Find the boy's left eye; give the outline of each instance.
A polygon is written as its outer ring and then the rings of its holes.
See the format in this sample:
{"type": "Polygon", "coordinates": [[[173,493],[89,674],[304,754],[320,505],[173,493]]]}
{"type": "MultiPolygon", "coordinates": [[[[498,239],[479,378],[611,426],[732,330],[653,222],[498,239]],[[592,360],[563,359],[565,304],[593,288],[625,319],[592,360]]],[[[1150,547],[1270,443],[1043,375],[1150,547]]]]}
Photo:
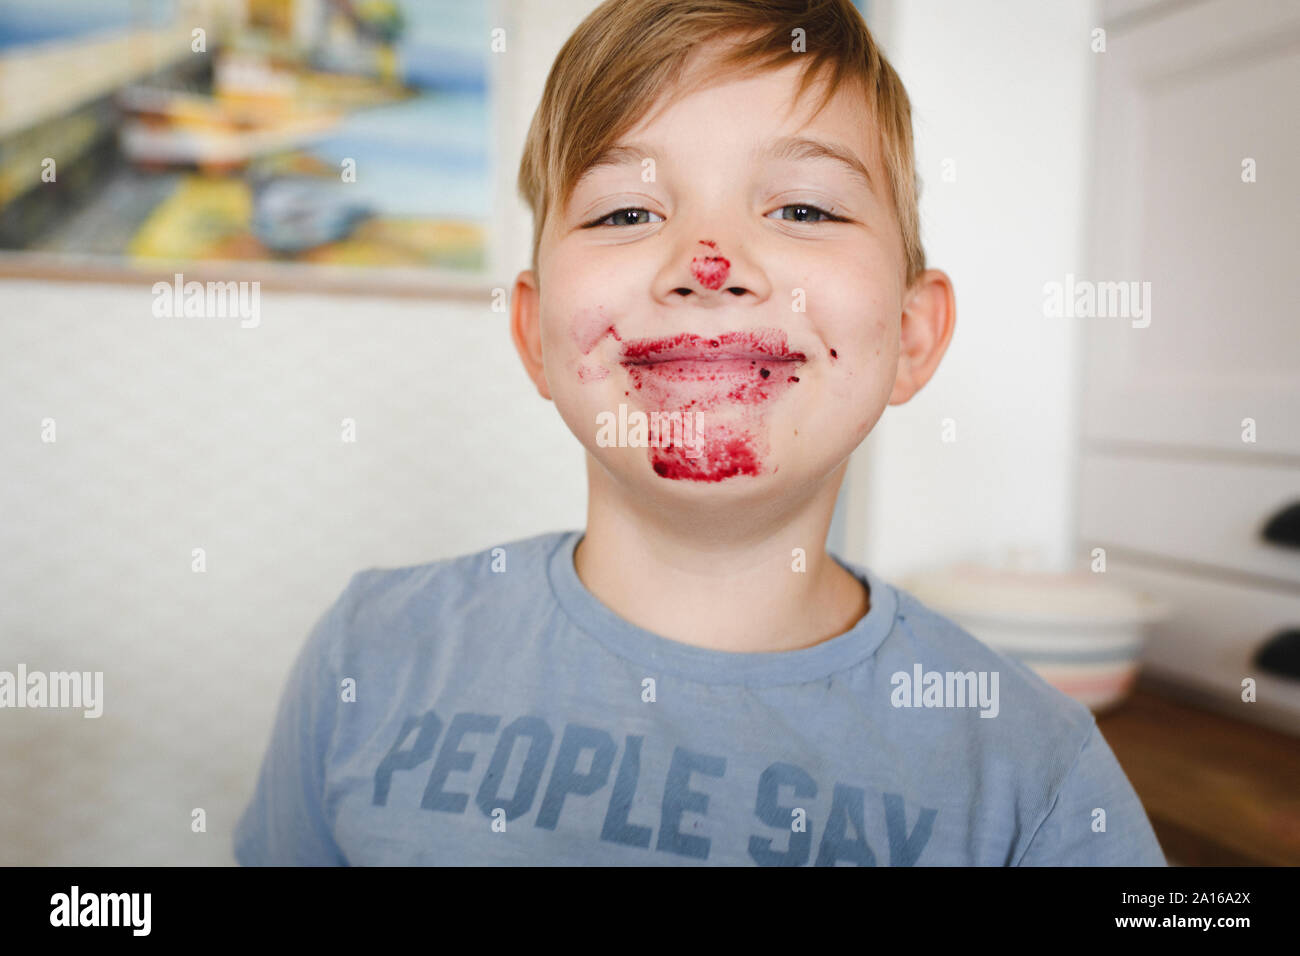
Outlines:
{"type": "Polygon", "coordinates": [[[779,218],[789,221],[800,222],[833,221],[845,221],[840,217],[836,216],[817,206],[806,203],[794,203],[780,207],[777,212],[783,213],[787,210],[795,210],[798,215],[807,216],[820,215],[823,219],[799,218],[783,215],[779,218]]]}

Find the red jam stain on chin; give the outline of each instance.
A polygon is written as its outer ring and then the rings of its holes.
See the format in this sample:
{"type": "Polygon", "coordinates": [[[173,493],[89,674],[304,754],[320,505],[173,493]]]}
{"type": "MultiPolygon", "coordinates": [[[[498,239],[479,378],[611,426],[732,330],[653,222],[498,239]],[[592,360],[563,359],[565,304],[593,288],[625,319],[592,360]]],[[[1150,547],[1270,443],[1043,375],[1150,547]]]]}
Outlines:
{"type": "Polygon", "coordinates": [[[595,366],[583,364],[579,366],[577,374],[580,382],[587,383],[601,381],[608,377],[609,373],[608,369],[601,366],[595,366]]]}
{"type": "MultiPolygon", "coordinates": [[[[721,287],[730,270],[730,262],[724,257],[718,256],[693,257],[691,264],[692,273],[700,284],[711,290],[715,290],[721,287]]],[[[717,252],[717,244],[711,240],[700,240],[700,243],[717,252]]]]}
{"type": "Polygon", "coordinates": [[[761,471],[760,462],[754,448],[755,436],[742,432],[735,432],[725,427],[710,430],[705,424],[706,437],[703,453],[693,458],[686,454],[687,449],[680,445],[651,449],[651,463],[654,471],[662,477],[673,480],[687,480],[714,483],[740,475],[757,476],[761,471]]]}

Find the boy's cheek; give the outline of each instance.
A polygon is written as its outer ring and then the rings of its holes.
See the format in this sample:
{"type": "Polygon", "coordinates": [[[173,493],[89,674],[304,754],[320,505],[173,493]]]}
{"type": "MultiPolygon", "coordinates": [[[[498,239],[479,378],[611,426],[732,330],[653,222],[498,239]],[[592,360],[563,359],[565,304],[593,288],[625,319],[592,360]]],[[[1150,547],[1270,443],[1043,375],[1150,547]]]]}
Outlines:
{"type": "Polygon", "coordinates": [[[548,379],[552,386],[552,393],[555,397],[557,389],[575,402],[588,402],[602,398],[617,384],[619,368],[597,351],[584,355],[571,348],[561,346],[558,359],[546,363],[548,379]]]}
{"type": "Polygon", "coordinates": [[[576,390],[570,383],[565,382],[552,392],[555,407],[566,426],[583,445],[590,446],[595,437],[597,425],[597,416],[603,403],[593,395],[576,390]]]}
{"type": "Polygon", "coordinates": [[[603,382],[611,378],[612,374],[610,367],[595,360],[589,361],[578,361],[573,368],[573,376],[579,384],[588,386],[603,382]]]}
{"type": "Polygon", "coordinates": [[[601,412],[617,410],[618,401],[630,401],[623,397],[616,371],[610,369],[589,357],[570,355],[559,369],[548,364],[547,371],[553,401],[562,418],[579,439],[585,442],[594,438],[597,427],[597,417],[601,412]]]}

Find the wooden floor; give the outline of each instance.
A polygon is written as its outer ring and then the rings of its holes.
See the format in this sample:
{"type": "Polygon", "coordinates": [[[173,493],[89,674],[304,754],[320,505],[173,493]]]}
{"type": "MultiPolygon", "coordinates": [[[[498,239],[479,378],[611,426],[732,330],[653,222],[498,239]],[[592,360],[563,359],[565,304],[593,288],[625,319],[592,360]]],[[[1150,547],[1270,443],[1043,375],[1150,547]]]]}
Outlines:
{"type": "Polygon", "coordinates": [[[1300,738],[1196,707],[1168,695],[1167,690],[1145,683],[1116,710],[1098,716],[1097,723],[1143,803],[1170,865],[1186,866],[1300,865],[1300,738]]]}

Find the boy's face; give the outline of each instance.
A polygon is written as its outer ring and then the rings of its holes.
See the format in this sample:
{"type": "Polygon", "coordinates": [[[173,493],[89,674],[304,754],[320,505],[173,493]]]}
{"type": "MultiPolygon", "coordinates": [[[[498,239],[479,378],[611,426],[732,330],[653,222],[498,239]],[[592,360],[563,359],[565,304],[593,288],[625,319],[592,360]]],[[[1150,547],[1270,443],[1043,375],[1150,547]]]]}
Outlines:
{"type": "Polygon", "coordinates": [[[574,189],[568,207],[549,216],[538,253],[539,289],[523,274],[514,332],[527,366],[533,341],[533,378],[595,460],[622,486],[653,498],[758,496],[785,488],[816,486],[833,473],[873,427],[888,403],[908,400],[914,388],[895,387],[900,367],[900,316],[904,308],[904,253],[868,109],[861,97],[842,89],[815,120],[816,86],[792,109],[800,65],[693,91],[619,140],[631,147],[588,171],[574,189]],[[852,168],[800,139],[828,146],[866,168],[869,183],[852,168]]]}

